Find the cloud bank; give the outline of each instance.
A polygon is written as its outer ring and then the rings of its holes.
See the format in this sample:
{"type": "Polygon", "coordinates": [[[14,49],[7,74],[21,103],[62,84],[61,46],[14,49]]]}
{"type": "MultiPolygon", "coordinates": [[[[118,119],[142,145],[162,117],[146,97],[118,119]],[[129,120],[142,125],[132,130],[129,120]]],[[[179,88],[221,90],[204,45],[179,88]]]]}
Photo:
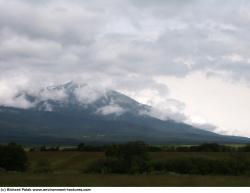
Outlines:
{"type": "Polygon", "coordinates": [[[240,79],[249,79],[249,66],[250,58],[249,54],[248,33],[249,14],[248,9],[250,4],[243,0],[237,1],[216,1],[210,0],[205,2],[197,1],[176,2],[171,0],[167,1],[117,0],[102,1],[94,0],[90,2],[76,1],[43,1],[39,3],[33,1],[21,0],[6,1],[0,0],[0,62],[1,78],[6,73],[27,75],[32,71],[33,78],[45,75],[52,81],[55,74],[65,75],[94,76],[104,79],[108,77],[119,84],[134,77],[140,79],[137,84],[150,83],[157,87],[152,77],[162,75],[184,76],[197,70],[212,71],[225,71],[240,79]],[[123,76],[121,82],[116,80],[123,76]]]}
{"type": "MultiPolygon", "coordinates": [[[[139,100],[157,107],[161,106],[165,114],[154,112],[157,116],[162,117],[172,115],[179,111],[177,119],[182,120],[190,115],[183,113],[183,108],[179,109],[179,104],[175,104],[178,110],[173,110],[171,92],[173,88],[169,86],[168,82],[158,80],[163,77],[176,77],[182,79],[200,71],[207,77],[219,77],[229,84],[236,82],[243,82],[248,85],[250,81],[250,39],[249,34],[250,14],[250,2],[243,0],[236,1],[232,0],[209,0],[205,1],[191,0],[185,1],[165,0],[109,0],[105,1],[97,0],[86,1],[76,0],[71,1],[63,0],[47,0],[43,1],[21,0],[4,1],[0,0],[0,98],[1,104],[28,107],[25,101],[16,102],[11,99],[19,90],[28,89],[32,90],[50,85],[63,83],[72,80],[102,87],[113,88],[139,100]]],[[[211,124],[219,124],[227,119],[223,119],[211,124]]],[[[187,103],[184,99],[181,103],[187,103]]],[[[184,104],[185,108],[190,105],[184,104]]]]}

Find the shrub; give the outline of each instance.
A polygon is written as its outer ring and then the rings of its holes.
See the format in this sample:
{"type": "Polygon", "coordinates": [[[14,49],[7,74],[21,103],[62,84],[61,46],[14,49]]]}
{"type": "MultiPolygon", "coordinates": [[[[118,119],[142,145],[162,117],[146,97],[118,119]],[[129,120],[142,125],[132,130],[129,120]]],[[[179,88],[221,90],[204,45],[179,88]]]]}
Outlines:
{"type": "MultiPolygon", "coordinates": [[[[242,152],[231,152],[231,156],[227,158],[221,159],[222,158],[217,159],[204,157],[188,157],[168,158],[167,160],[155,161],[149,161],[147,151],[151,149],[143,142],[138,141],[120,145],[113,145],[108,147],[105,153],[106,154],[106,158],[93,163],[88,167],[88,172],[103,173],[128,173],[132,174],[137,173],[143,173],[147,172],[160,173],[191,174],[202,175],[241,175],[250,174],[250,161],[247,157],[246,153],[242,152]]],[[[203,144],[199,146],[192,146],[188,147],[186,146],[178,147],[180,151],[213,152],[221,152],[227,151],[231,149],[221,145],[215,144],[203,144]]]]}
{"type": "Polygon", "coordinates": [[[164,150],[160,147],[156,146],[148,146],[147,149],[148,152],[160,152],[164,150]]]}
{"type": "Polygon", "coordinates": [[[60,149],[60,147],[58,146],[54,147],[50,147],[42,146],[40,147],[40,151],[43,151],[41,152],[46,151],[59,151],[60,149]]]}
{"type": "Polygon", "coordinates": [[[100,160],[90,165],[87,170],[89,172],[96,172],[101,173],[105,172],[112,173],[141,173],[147,171],[147,166],[148,168],[146,161],[148,160],[146,143],[138,141],[137,141],[135,142],[131,142],[121,145],[113,145],[108,147],[105,153],[105,154],[107,158],[103,160],[100,160]]]}
{"type": "Polygon", "coordinates": [[[250,152],[250,144],[249,144],[245,145],[245,146],[240,148],[239,150],[245,152],[250,152]]]}
{"type": "Polygon", "coordinates": [[[203,144],[195,146],[181,146],[177,147],[175,151],[180,152],[232,152],[236,150],[232,147],[223,145],[220,145],[216,143],[203,143],[203,144]]]}
{"type": "Polygon", "coordinates": [[[5,146],[0,146],[0,167],[4,168],[5,170],[24,171],[27,169],[28,165],[28,159],[26,153],[23,148],[23,147],[14,143],[11,143],[5,146]]]}
{"type": "Polygon", "coordinates": [[[78,144],[78,145],[76,149],[78,151],[94,152],[97,152],[104,151],[105,147],[106,146],[100,146],[90,145],[86,145],[85,143],[82,143],[78,144]]]}
{"type": "Polygon", "coordinates": [[[250,165],[249,161],[245,160],[246,161],[240,161],[236,159],[232,159],[217,160],[205,158],[201,158],[197,157],[198,158],[178,158],[166,160],[165,161],[155,162],[151,163],[151,167],[153,168],[153,171],[169,172],[173,172],[181,174],[195,174],[206,175],[210,174],[229,175],[239,175],[248,174],[250,171],[250,165]]]}

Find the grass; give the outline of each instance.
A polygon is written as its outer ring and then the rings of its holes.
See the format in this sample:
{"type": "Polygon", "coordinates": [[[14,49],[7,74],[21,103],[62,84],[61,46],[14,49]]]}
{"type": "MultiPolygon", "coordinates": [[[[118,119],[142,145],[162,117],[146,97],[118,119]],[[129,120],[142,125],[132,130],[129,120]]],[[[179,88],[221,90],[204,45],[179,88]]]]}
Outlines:
{"type": "Polygon", "coordinates": [[[250,176],[198,176],[176,175],[111,175],[101,175],[79,174],[34,174],[9,173],[5,174],[0,174],[0,186],[79,186],[102,187],[115,187],[120,186],[143,187],[141,186],[150,187],[157,187],[161,186],[166,187],[170,186],[175,187],[210,186],[223,186],[234,187],[250,186],[250,176]]]}
{"type": "Polygon", "coordinates": [[[47,159],[50,163],[53,171],[58,172],[68,172],[73,171],[78,172],[84,170],[87,166],[90,163],[105,156],[103,152],[62,152],[58,151],[60,152],[28,152],[28,156],[30,161],[30,172],[35,166],[36,162],[42,159],[47,159]]]}
{"type": "MultiPolygon", "coordinates": [[[[88,164],[98,159],[106,157],[103,152],[28,152],[28,156],[30,161],[30,168],[26,173],[8,172],[0,172],[0,186],[92,186],[134,186],[132,187],[141,186],[190,186],[250,186],[250,176],[211,176],[189,175],[180,175],[172,173],[166,174],[123,175],[103,174],[90,174],[82,173],[88,164]],[[42,159],[46,159],[50,162],[53,172],[48,174],[35,174],[32,172],[37,162],[42,159]]],[[[191,157],[204,157],[214,159],[221,159],[230,157],[232,153],[202,152],[197,153],[187,152],[184,153],[180,152],[155,152],[150,154],[151,160],[164,160],[172,158],[191,157]]],[[[249,152],[246,157],[250,158],[249,152]]]]}

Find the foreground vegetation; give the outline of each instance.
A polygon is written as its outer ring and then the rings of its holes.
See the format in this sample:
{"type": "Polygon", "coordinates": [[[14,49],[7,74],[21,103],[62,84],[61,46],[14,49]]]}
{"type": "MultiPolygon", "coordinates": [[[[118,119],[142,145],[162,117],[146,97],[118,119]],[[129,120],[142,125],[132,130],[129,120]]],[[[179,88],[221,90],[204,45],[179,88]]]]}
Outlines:
{"type": "Polygon", "coordinates": [[[23,162],[23,167],[12,169],[4,169],[1,160],[4,160],[1,153],[0,166],[0,186],[250,186],[250,152],[246,151],[246,146],[239,146],[245,149],[240,151],[235,149],[231,151],[226,150],[221,147],[214,144],[207,144],[195,147],[187,146],[190,151],[166,151],[166,147],[150,147],[141,142],[133,142],[128,144],[108,146],[103,149],[92,149],[91,146],[86,146],[82,144],[76,149],[59,150],[59,148],[45,148],[26,152],[27,160],[23,154],[24,151],[18,145],[12,144],[5,146],[1,146],[1,150],[8,148],[16,149],[13,154],[8,153],[9,158],[18,155],[22,155],[24,159],[15,159],[23,162]],[[215,147],[220,150],[216,151],[215,147]]]}
{"type": "MultiPolygon", "coordinates": [[[[205,157],[201,157],[198,155],[194,157],[179,157],[163,160],[154,160],[149,157],[148,153],[148,149],[146,144],[142,142],[131,142],[126,144],[114,145],[107,148],[105,152],[106,158],[104,159],[100,159],[88,167],[86,171],[88,172],[101,173],[136,174],[149,173],[167,173],[172,172],[180,174],[214,175],[250,175],[250,161],[247,156],[245,152],[237,152],[231,153],[230,157],[219,159],[205,157]]],[[[189,149],[193,149],[194,152],[211,151],[216,152],[220,152],[221,147],[217,144],[204,144],[199,146],[189,147],[189,149]]]]}
{"type": "Polygon", "coordinates": [[[230,187],[250,187],[250,176],[212,176],[190,175],[184,175],[170,174],[158,175],[154,174],[146,175],[129,175],[107,174],[76,174],[72,173],[42,174],[18,173],[9,173],[1,174],[0,172],[0,186],[87,186],[94,187],[98,186],[101,187],[106,186],[111,187],[122,186],[143,187],[172,186],[179,187],[183,186],[187,187],[206,186],[216,186],[221,187],[225,186],[230,187]]]}

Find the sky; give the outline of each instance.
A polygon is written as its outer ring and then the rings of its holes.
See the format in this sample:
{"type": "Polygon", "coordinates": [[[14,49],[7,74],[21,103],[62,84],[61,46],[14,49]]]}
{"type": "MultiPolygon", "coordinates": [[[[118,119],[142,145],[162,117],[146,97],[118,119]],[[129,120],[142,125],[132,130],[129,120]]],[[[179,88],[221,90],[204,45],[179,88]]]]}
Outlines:
{"type": "Polygon", "coordinates": [[[27,88],[32,89],[67,82],[71,80],[97,86],[115,89],[141,102],[152,106],[158,109],[153,113],[163,119],[167,117],[202,127],[222,134],[250,136],[250,21],[250,1],[244,0],[144,0],[93,0],[89,1],[75,0],[45,0],[41,1],[29,0],[12,0],[8,1],[0,0],[0,104],[5,105],[11,103],[15,105],[11,99],[17,91],[27,88]]]}

